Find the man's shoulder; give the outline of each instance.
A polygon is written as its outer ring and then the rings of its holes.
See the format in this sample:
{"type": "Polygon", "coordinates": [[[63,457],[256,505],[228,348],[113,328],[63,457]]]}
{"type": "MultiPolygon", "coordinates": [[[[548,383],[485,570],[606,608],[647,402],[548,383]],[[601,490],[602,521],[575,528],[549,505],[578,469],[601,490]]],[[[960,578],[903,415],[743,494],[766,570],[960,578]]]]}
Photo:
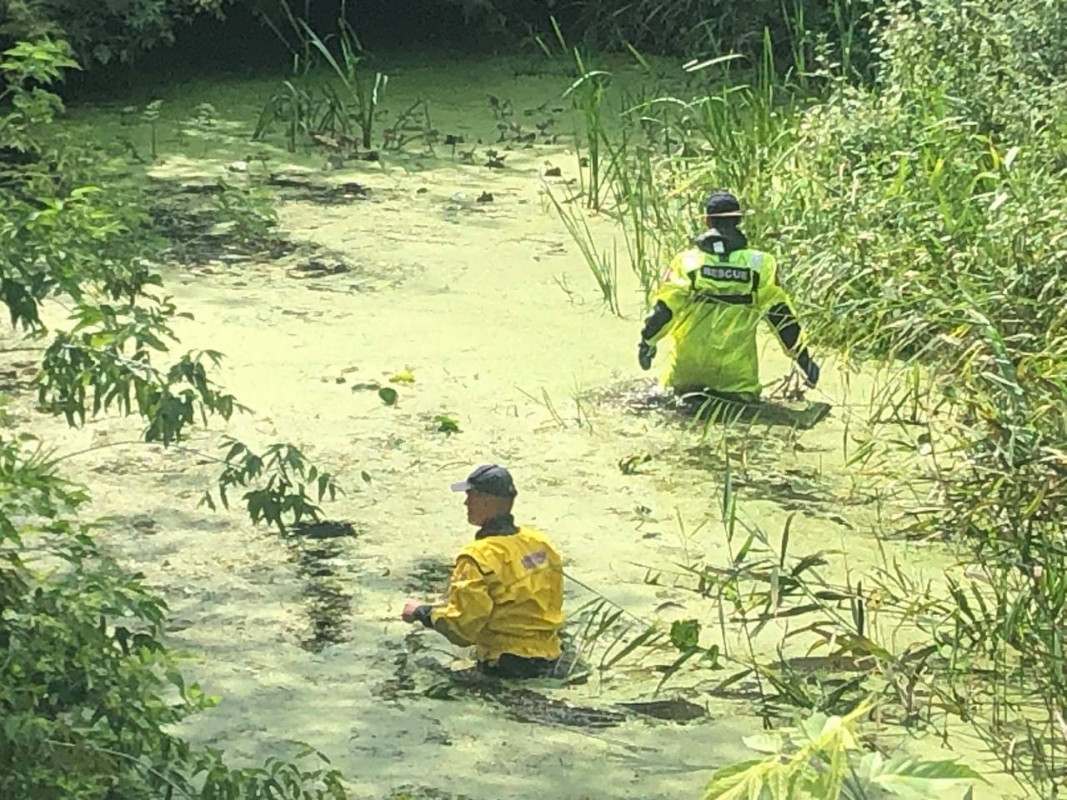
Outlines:
{"type": "Polygon", "coordinates": [[[677,253],[672,260],[671,265],[672,269],[676,272],[683,273],[697,269],[704,263],[707,258],[708,254],[696,246],[692,246],[677,253]]]}
{"type": "Polygon", "coordinates": [[[774,255],[766,251],[755,248],[745,248],[745,249],[734,251],[731,255],[731,260],[754,269],[767,269],[772,268],[777,264],[774,255]]]}
{"type": "Polygon", "coordinates": [[[522,526],[518,535],[523,537],[523,541],[530,549],[547,551],[552,560],[556,561],[560,560],[560,555],[553,544],[545,533],[538,529],[526,526],[522,526]]]}
{"type": "Polygon", "coordinates": [[[547,544],[551,544],[548,535],[543,531],[535,526],[525,525],[520,525],[518,535],[525,539],[547,544]]]}

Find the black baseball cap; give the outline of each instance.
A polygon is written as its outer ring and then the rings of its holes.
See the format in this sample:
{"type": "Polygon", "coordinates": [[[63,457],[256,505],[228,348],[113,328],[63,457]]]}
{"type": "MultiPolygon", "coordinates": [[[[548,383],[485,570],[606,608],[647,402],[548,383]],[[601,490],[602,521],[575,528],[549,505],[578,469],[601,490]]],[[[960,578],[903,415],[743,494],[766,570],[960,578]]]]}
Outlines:
{"type": "Polygon", "coordinates": [[[514,497],[518,494],[512,477],[506,469],[497,465],[482,465],[473,471],[466,480],[450,485],[453,492],[474,491],[489,495],[508,498],[514,497]]]}
{"type": "Polygon", "coordinates": [[[739,217],[743,216],[739,201],[736,196],[729,192],[723,191],[717,191],[708,196],[705,202],[705,215],[715,217],[739,217]]]}

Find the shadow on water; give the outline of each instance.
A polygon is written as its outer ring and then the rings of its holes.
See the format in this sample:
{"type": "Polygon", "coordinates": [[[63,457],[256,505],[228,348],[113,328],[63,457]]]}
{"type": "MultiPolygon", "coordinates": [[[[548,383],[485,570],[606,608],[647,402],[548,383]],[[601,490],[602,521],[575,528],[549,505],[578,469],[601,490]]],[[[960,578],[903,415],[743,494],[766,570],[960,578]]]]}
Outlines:
{"type": "Polygon", "coordinates": [[[732,424],[736,423],[785,427],[807,430],[814,427],[829,415],[831,408],[830,404],[819,402],[807,402],[802,405],[792,405],[766,400],[754,402],[745,402],[707,392],[693,392],[681,396],[675,401],[679,412],[707,424],[732,424]]]}
{"type": "MultiPolygon", "coordinates": [[[[708,719],[707,709],[682,698],[624,702],[600,706],[580,706],[549,696],[552,691],[585,682],[585,676],[580,674],[567,678],[541,678],[518,681],[503,679],[482,673],[478,668],[453,669],[443,663],[423,634],[413,629],[402,642],[386,644],[382,655],[393,663],[393,676],[371,687],[371,693],[385,702],[400,703],[406,698],[425,697],[440,701],[464,702],[481,701],[499,709],[507,718],[524,723],[590,729],[615,727],[635,718],[682,724],[708,719]]],[[[568,646],[560,663],[578,657],[568,646]]]]}
{"type": "Polygon", "coordinates": [[[450,576],[453,568],[452,563],[431,559],[421,559],[409,570],[405,579],[404,588],[406,592],[414,592],[427,595],[444,595],[448,588],[450,576]]]}
{"type": "MultiPolygon", "coordinates": [[[[236,262],[264,259],[273,261],[301,250],[320,250],[306,242],[297,244],[276,226],[266,211],[266,202],[247,190],[229,185],[223,181],[189,181],[170,178],[153,178],[146,204],[154,229],[169,242],[168,253],[179,264],[196,265],[216,260],[236,262]]],[[[272,174],[251,183],[251,188],[272,188],[283,200],[306,202],[321,205],[342,205],[368,199],[369,189],[357,182],[332,183],[299,175],[272,174]]]]}
{"type": "Polygon", "coordinates": [[[352,595],[344,588],[352,582],[350,576],[343,574],[348,571],[348,560],[344,558],[345,540],[357,537],[352,523],[332,521],[300,522],[292,526],[285,538],[292,559],[297,566],[297,573],[305,583],[303,593],[310,632],[301,642],[301,647],[311,652],[320,652],[330,645],[346,641],[344,630],[351,611],[352,595]]]}
{"type": "Polygon", "coordinates": [[[656,413],[694,419],[703,424],[731,425],[735,424],[776,426],[806,430],[814,427],[828,416],[832,408],[828,403],[806,401],[787,403],[764,398],[755,402],[746,402],[730,396],[718,394],[709,390],[678,395],[654,382],[627,383],[605,389],[598,395],[600,399],[636,414],[656,413]]]}

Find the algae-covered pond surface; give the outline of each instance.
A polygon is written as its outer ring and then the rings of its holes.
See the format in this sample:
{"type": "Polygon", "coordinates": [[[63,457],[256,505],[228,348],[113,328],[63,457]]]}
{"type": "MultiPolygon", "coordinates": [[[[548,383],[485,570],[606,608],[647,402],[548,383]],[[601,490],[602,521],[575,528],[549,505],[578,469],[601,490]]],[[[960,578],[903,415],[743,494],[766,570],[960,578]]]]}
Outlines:
{"type": "MultiPolygon", "coordinates": [[[[595,285],[544,192],[564,192],[579,173],[565,76],[516,74],[513,60],[391,69],[383,125],[417,100],[426,100],[435,128],[464,141],[426,154],[421,144],[325,170],[325,151],[288,153],[280,131],[251,143],[256,116],[279,81],[262,79],[167,86],[157,133],[158,158],[146,170],[175,191],[224,179],[238,186],[273,174],[289,181],[271,185],[286,246],[248,256],[202,249],[165,270],[168,292],[195,317],[178,328],[183,346],[225,352],[218,380],[253,410],[167,454],[138,444],[131,421],[102,417],[75,431],[28,412],[25,425],[76,454],[67,466],[93,490],[95,512],[113,518],[102,536],[123,563],[147,576],[172,607],[171,641],[190,656],[188,673],[223,701],[186,724],[186,735],[224,747],[234,760],[278,754],[289,740],[305,741],[326,753],[361,797],[414,796],[610,798],[696,798],[715,768],[750,756],[740,739],[763,728],[751,698],[711,691],[729,673],[690,663],[656,693],[670,652],[638,652],[603,671],[596,669],[626,620],[703,620],[702,644],[747,657],[747,640],[714,601],[689,591],[669,574],[699,562],[726,567],[743,539],[728,543],[720,511],[729,472],[741,524],[762,528],[777,548],[788,524],[790,557],[826,551],[826,579],[856,582],[881,565],[902,564],[917,581],[937,580],[954,567],[951,555],[935,543],[879,541],[885,522],[920,503],[927,489],[923,456],[905,452],[878,472],[848,462],[855,437],[870,429],[870,396],[892,376],[840,371],[826,352],[823,382],[809,398],[833,404],[832,414],[811,431],[756,425],[701,431],[677,416],[626,405],[647,379],[634,362],[641,313],[636,283],[622,275],[625,319],[604,312],[595,285]],[[507,464],[520,486],[516,517],[548,532],[566,558],[569,632],[579,642],[598,592],[629,612],[584,654],[594,670],[585,681],[490,692],[451,683],[441,670],[470,666],[468,654],[398,619],[406,596],[435,599],[446,585],[448,564],[471,533],[449,484],[485,461],[507,464]],[[279,534],[253,526],[238,511],[211,513],[195,504],[217,470],[199,451],[215,451],[224,432],[258,444],[289,440],[339,475],[347,493],[324,508],[334,526],[279,534]],[[620,710],[623,702],[683,699],[704,713],[684,722],[620,710]],[[534,142],[498,141],[503,101],[525,133],[552,119],[534,142]],[[212,126],[178,132],[177,123],[207,101],[217,110],[212,126]],[[398,402],[387,406],[369,384],[394,387],[398,402]],[[504,155],[502,168],[488,166],[490,148],[504,155]],[[585,709],[569,719],[559,703],[585,709]]],[[[126,124],[120,99],[73,110],[68,130],[107,142],[125,135],[143,157],[151,147],[145,123],[126,124]]],[[[763,379],[767,384],[788,373],[789,363],[769,338],[763,340],[763,379]]],[[[774,653],[791,627],[782,619],[765,627],[753,641],[757,653],[774,653]]],[[[610,244],[614,224],[605,216],[591,221],[596,235],[610,244]]],[[[802,655],[812,641],[789,638],[787,651],[802,655]]]]}

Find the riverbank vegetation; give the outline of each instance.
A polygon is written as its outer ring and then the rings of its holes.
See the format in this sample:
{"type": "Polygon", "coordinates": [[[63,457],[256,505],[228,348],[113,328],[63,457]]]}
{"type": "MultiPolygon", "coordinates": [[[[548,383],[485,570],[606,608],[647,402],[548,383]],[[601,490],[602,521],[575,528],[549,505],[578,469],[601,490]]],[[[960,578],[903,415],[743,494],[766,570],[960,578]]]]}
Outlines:
{"type": "MultiPolygon", "coordinates": [[[[889,463],[901,447],[925,456],[925,501],[907,521],[887,528],[885,535],[944,539],[956,547],[969,575],[938,593],[890,570],[877,588],[809,586],[790,592],[783,590],[786,531],[780,559],[764,533],[739,534],[744,551],[761,539],[773,558],[704,583],[750,581],[737,614],[812,616],[815,637],[829,637],[834,658],[867,661],[901,723],[938,727],[944,714],[973,724],[1009,771],[1038,796],[1058,796],[1064,753],[1062,648],[1065,574],[1062,525],[1067,507],[1067,367],[1062,297],[1067,276],[1067,118],[1061,98],[1067,90],[1067,11],[1062,4],[1035,2],[1005,6],[935,1],[870,4],[861,29],[869,32],[870,54],[850,51],[850,37],[820,38],[794,26],[790,38],[791,62],[778,62],[768,28],[762,57],[749,80],[708,81],[721,88],[694,96],[660,96],[653,89],[627,101],[620,134],[589,124],[587,156],[591,175],[606,174],[606,213],[617,215],[632,269],[647,292],[660,264],[694,232],[684,213],[707,187],[730,187],[755,210],[746,227],[754,241],[771,242],[782,257],[814,340],[838,347],[842,359],[912,366],[914,379],[891,387],[883,399],[883,434],[852,445],[855,464],[889,463]],[[879,615],[922,630],[923,639],[894,654],[872,634],[873,598],[879,615]],[[850,612],[843,615],[833,592],[846,596],[850,612]]],[[[791,684],[787,660],[750,666],[800,705],[825,702],[791,684]]],[[[732,64],[713,59],[689,67],[724,73],[732,64]]],[[[590,258],[590,270],[603,285],[604,265],[590,258]]],[[[838,20],[855,11],[855,4],[837,3],[838,20]]]]}

